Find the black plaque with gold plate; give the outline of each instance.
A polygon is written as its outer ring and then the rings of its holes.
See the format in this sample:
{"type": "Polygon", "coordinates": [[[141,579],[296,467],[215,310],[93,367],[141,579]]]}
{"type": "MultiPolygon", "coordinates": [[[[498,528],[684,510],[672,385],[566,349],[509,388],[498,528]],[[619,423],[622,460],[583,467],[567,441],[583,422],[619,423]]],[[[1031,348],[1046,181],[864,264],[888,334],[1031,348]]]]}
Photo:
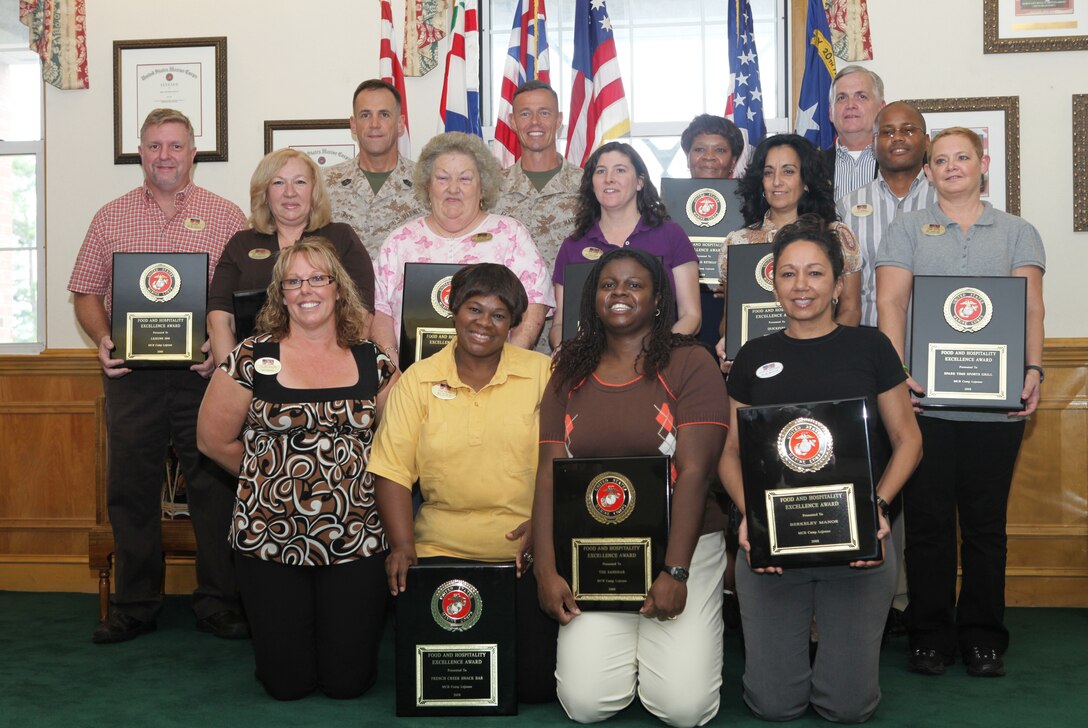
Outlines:
{"type": "Polygon", "coordinates": [[[612,611],[638,611],[652,583],[663,567],[669,529],[671,491],[670,460],[665,456],[634,456],[630,457],[556,459],[553,465],[554,539],[557,571],[568,582],[581,610],[612,611]]]}
{"type": "Polygon", "coordinates": [[[564,268],[563,298],[562,302],[563,310],[562,327],[564,341],[575,337],[579,328],[581,304],[584,287],[595,262],[568,263],[564,268]]]}
{"type": "Polygon", "coordinates": [[[186,368],[206,360],[201,348],[205,341],[208,280],[208,256],[204,253],[114,253],[113,261],[111,337],[115,346],[114,356],[125,360],[127,368],[186,368]]]}
{"type": "Polygon", "coordinates": [[[741,464],[743,476],[750,563],[753,568],[840,565],[855,561],[881,559],[881,545],[876,535],[879,526],[871,445],[876,435],[875,414],[864,398],[833,401],[739,408],[737,412],[741,464]]]}
{"type": "Polygon", "coordinates": [[[467,564],[420,565],[409,567],[405,592],[395,598],[396,628],[395,666],[396,676],[396,716],[517,715],[515,592],[516,569],[513,564],[467,564]]]}
{"type": "Polygon", "coordinates": [[[454,274],[464,266],[463,264],[429,263],[406,263],[404,273],[401,321],[399,366],[403,372],[414,362],[429,357],[443,348],[456,336],[450,304],[451,281],[454,274]]]}
{"type": "Polygon", "coordinates": [[[774,269],[771,243],[730,245],[727,250],[728,262],[728,274],[726,289],[726,312],[725,333],[727,357],[732,360],[746,341],[782,330],[786,325],[786,316],[774,296],[774,269]]]}
{"type": "Polygon", "coordinates": [[[719,255],[726,236],[731,232],[744,226],[740,201],[736,194],[738,179],[692,179],[662,178],[661,183],[662,198],[672,220],[681,225],[691,241],[699,260],[700,300],[702,326],[698,335],[699,339],[713,346],[718,339],[719,326],[722,316],[722,301],[713,294],[720,282],[719,255]]]}
{"type": "Polygon", "coordinates": [[[1020,398],[1024,381],[1026,326],[1026,279],[1022,277],[915,276],[913,285],[910,366],[912,375],[927,392],[921,401],[922,408],[947,408],[1010,411],[1024,409],[1020,398]]]}
{"type": "Polygon", "coordinates": [[[662,178],[661,183],[661,195],[671,219],[682,227],[692,242],[699,260],[700,282],[709,285],[718,285],[720,280],[719,255],[725,237],[731,232],[744,226],[741,205],[736,193],[738,179],[692,179],[662,178]]]}

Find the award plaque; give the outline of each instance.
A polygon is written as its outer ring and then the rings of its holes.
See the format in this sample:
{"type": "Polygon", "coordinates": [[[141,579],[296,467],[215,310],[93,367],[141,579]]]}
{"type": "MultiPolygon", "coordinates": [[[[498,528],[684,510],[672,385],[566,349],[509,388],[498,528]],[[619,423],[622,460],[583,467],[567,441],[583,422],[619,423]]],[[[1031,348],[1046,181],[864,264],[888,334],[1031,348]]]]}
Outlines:
{"type": "Polygon", "coordinates": [[[574,339],[579,328],[581,302],[584,287],[594,264],[593,262],[567,264],[564,268],[562,332],[564,340],[574,339]]]}
{"type": "Polygon", "coordinates": [[[517,715],[515,592],[516,568],[512,563],[490,565],[468,562],[463,564],[413,566],[409,568],[405,591],[395,599],[396,629],[396,716],[517,715]]]}
{"type": "Polygon", "coordinates": [[[661,182],[661,196],[672,220],[680,224],[691,240],[699,260],[700,283],[717,286],[720,281],[719,254],[725,238],[731,232],[744,226],[740,203],[736,193],[738,179],[689,179],[663,178],[661,182]]]}
{"type": "Polygon", "coordinates": [[[912,377],[927,390],[920,403],[923,408],[948,408],[1011,411],[1024,409],[1020,398],[1024,381],[1026,323],[1026,279],[1018,276],[1001,277],[914,276],[910,363],[912,377]]]}
{"type": "Polygon", "coordinates": [[[400,367],[403,372],[413,363],[437,352],[456,336],[450,304],[451,281],[454,274],[465,265],[462,264],[428,263],[405,263],[404,270],[400,341],[400,367]]]}
{"type": "Polygon", "coordinates": [[[255,289],[253,290],[235,291],[232,295],[235,323],[235,337],[238,342],[252,335],[255,329],[255,321],[260,311],[267,299],[267,289],[255,289]]]}
{"type": "Polygon", "coordinates": [[[786,317],[773,294],[773,258],[770,243],[732,245],[728,247],[728,276],[726,290],[727,298],[725,332],[727,357],[732,360],[746,341],[780,331],[786,327],[786,317]]]}
{"type": "Polygon", "coordinates": [[[871,447],[875,433],[874,415],[864,398],[824,402],[739,408],[737,412],[741,464],[744,484],[750,565],[754,568],[836,565],[881,558],[881,544],[876,535],[879,528],[871,447]]]}
{"type": "Polygon", "coordinates": [[[131,368],[186,368],[206,360],[201,348],[205,341],[208,279],[208,255],[203,253],[115,253],[113,259],[111,338],[116,348],[113,356],[125,360],[125,366],[131,368]]]}
{"type": "Polygon", "coordinates": [[[640,609],[653,581],[662,569],[669,531],[670,503],[670,462],[667,456],[556,459],[553,466],[554,538],[557,571],[568,583],[581,609],[603,611],[636,611],[640,609]]]}

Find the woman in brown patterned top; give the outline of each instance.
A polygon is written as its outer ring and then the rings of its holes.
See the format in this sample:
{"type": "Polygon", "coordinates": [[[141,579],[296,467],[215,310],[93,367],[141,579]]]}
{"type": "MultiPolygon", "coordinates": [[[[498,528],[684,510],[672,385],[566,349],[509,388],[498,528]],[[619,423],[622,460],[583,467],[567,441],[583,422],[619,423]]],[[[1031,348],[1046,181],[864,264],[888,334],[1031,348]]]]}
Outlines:
{"type": "Polygon", "coordinates": [[[365,471],[373,432],[393,363],[362,337],[370,322],[355,286],[327,239],[308,237],[283,251],[273,270],[267,301],[258,318],[258,329],[268,333],[242,340],[214,374],[200,412],[197,435],[200,449],[226,469],[240,473],[230,538],[234,549],[237,577],[252,634],[258,679],[273,698],[298,699],[317,688],[331,697],[348,698],[363,694],[376,680],[378,646],[386,605],[384,562],[386,543],[375,504],[372,477],[365,471]]]}

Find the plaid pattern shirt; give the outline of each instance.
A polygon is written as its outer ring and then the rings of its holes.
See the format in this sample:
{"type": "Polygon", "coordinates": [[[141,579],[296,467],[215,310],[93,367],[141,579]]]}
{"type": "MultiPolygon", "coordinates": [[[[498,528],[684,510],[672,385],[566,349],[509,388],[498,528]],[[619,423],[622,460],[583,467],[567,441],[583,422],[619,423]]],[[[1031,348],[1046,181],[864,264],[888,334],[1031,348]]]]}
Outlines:
{"type": "Polygon", "coordinates": [[[145,252],[207,253],[209,283],[225,245],[233,234],[246,227],[246,218],[235,204],[190,183],[175,195],[176,214],[168,219],[145,184],[104,205],[94,216],[79,252],[67,287],[72,293],[104,296],[107,315],[111,313],[113,254],[145,252]]]}

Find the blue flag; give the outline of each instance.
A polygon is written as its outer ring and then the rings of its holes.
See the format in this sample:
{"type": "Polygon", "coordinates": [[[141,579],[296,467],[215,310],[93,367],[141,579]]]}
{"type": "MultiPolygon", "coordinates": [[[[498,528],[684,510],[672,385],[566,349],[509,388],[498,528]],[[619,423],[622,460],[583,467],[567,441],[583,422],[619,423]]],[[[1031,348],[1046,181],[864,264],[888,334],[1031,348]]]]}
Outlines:
{"type": "Polygon", "coordinates": [[[760,75],[749,0],[728,0],[728,46],[730,67],[735,69],[732,75],[731,97],[727,105],[727,113],[742,132],[748,145],[757,146],[766,134],[760,75]]]}
{"type": "Polygon", "coordinates": [[[804,73],[799,98],[799,110],[796,123],[796,133],[806,137],[822,150],[834,145],[835,132],[830,119],[830,90],[835,71],[834,53],[830,40],[831,35],[823,3],[819,0],[808,0],[808,14],[806,26],[807,49],[804,73]]]}

